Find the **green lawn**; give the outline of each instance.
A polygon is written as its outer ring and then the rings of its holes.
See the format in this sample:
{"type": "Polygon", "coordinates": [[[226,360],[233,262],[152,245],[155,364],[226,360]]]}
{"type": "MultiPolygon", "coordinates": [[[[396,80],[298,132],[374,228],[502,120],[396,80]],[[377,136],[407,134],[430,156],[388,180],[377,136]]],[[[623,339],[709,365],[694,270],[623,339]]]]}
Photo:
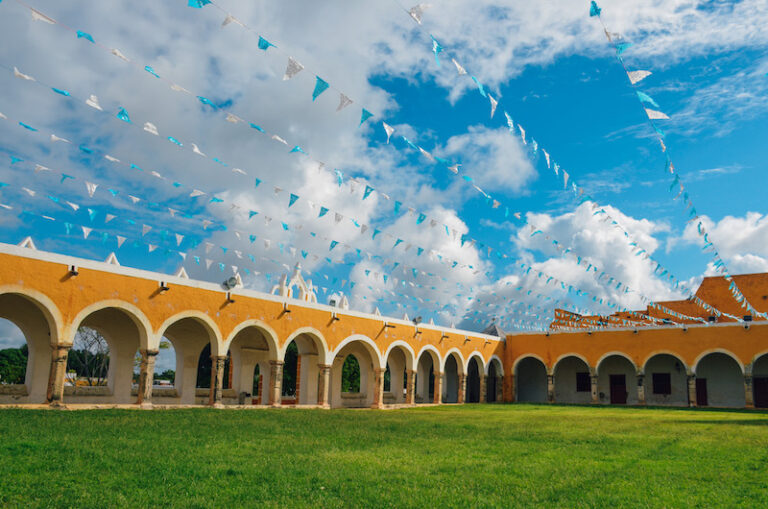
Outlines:
{"type": "Polygon", "coordinates": [[[258,410],[254,411],[195,409],[160,411],[107,410],[73,411],[0,410],[0,506],[112,507],[117,506],[235,507],[247,505],[327,507],[354,506],[475,507],[551,506],[700,507],[768,506],[768,413],[745,412],[517,405],[469,405],[387,411],[258,410]]]}

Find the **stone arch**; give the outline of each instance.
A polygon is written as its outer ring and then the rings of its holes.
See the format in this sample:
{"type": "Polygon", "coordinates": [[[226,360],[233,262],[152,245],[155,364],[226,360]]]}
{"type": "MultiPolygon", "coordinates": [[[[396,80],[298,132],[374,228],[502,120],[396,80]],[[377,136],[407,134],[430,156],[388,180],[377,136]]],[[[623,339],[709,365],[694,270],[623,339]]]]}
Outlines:
{"type": "Polygon", "coordinates": [[[503,398],[503,363],[499,357],[493,354],[486,365],[486,402],[490,403],[495,402],[501,402],[503,398]]]}
{"type": "Polygon", "coordinates": [[[735,355],[723,349],[707,351],[698,357],[693,368],[695,375],[695,396],[697,406],[706,406],[739,408],[746,406],[746,397],[744,371],[744,367],[735,355]]]}
{"type": "Polygon", "coordinates": [[[522,355],[514,360],[512,367],[512,374],[516,373],[517,367],[520,362],[528,358],[532,358],[537,360],[545,366],[545,370],[549,373],[546,362],[539,355],[531,353],[522,355]]]}
{"type": "Polygon", "coordinates": [[[479,351],[475,350],[468,356],[466,361],[465,368],[465,373],[467,372],[467,368],[471,359],[475,358],[478,363],[479,368],[481,373],[486,373],[487,369],[486,362],[482,355],[479,351]]]}
{"type": "Polygon", "coordinates": [[[321,366],[325,366],[328,362],[328,350],[327,343],[323,335],[317,329],[310,327],[302,327],[290,334],[283,344],[279,355],[283,362],[282,404],[315,405],[318,401],[318,391],[321,390],[320,383],[321,366]],[[287,390],[289,385],[293,385],[293,394],[288,394],[292,391],[287,390]],[[288,349],[293,342],[296,350],[288,349]]]}
{"type": "Polygon", "coordinates": [[[569,353],[560,356],[553,365],[554,401],[559,403],[576,404],[589,404],[592,400],[592,377],[594,370],[589,364],[585,357],[576,353],[569,353]]]}
{"type": "Polygon", "coordinates": [[[680,356],[670,351],[663,350],[652,353],[645,360],[642,365],[644,398],[647,405],[681,406],[688,406],[688,367],[680,356]]]}
{"type": "Polygon", "coordinates": [[[618,351],[613,351],[602,355],[596,364],[598,402],[605,404],[638,404],[637,379],[638,367],[629,355],[618,351]]]}
{"type": "Polygon", "coordinates": [[[261,320],[249,319],[237,325],[229,334],[223,344],[220,356],[229,355],[230,359],[231,389],[222,392],[223,403],[238,402],[245,398],[250,398],[250,402],[264,404],[279,404],[282,390],[281,384],[282,378],[281,362],[279,342],[277,334],[272,328],[261,320]],[[254,374],[258,364],[261,384],[254,384],[254,374]],[[261,386],[261,394],[253,394],[253,385],[261,386]]]}
{"type": "Polygon", "coordinates": [[[389,384],[384,386],[384,402],[388,404],[402,404],[406,402],[405,385],[407,381],[407,372],[414,369],[415,359],[415,355],[413,350],[409,344],[400,340],[391,343],[384,354],[384,367],[389,373],[389,384]]]}
{"type": "Polygon", "coordinates": [[[764,351],[754,356],[752,363],[752,376],[753,398],[753,403],[756,408],[768,408],[768,351],[764,351]]]}
{"type": "MultiPolygon", "coordinates": [[[[442,364],[442,358],[437,348],[432,345],[424,345],[416,357],[415,403],[433,403],[435,399],[436,378],[440,372],[442,364]]],[[[438,386],[440,381],[437,381],[438,386]]]]}
{"type": "Polygon", "coordinates": [[[42,403],[46,401],[49,376],[51,365],[51,346],[59,344],[61,338],[62,320],[60,311],[50,298],[39,292],[14,285],[0,286],[0,316],[14,324],[22,332],[27,348],[27,358],[23,384],[0,386],[0,402],[13,402],[42,403]]]}
{"type": "MultiPolygon", "coordinates": [[[[211,356],[217,356],[222,350],[223,339],[218,325],[207,314],[197,311],[185,311],[168,318],[158,329],[157,337],[159,342],[164,336],[172,344],[176,358],[173,391],[153,390],[153,401],[160,403],[172,403],[186,404],[205,403],[209,395],[205,389],[197,390],[200,383],[198,376],[201,354],[209,344],[211,356]]],[[[212,363],[210,358],[202,361],[212,363]]]]}
{"type": "Polygon", "coordinates": [[[160,342],[154,338],[150,322],[141,310],[132,304],[121,300],[104,300],[92,304],[81,310],[71,322],[69,333],[72,343],[81,327],[86,327],[95,330],[105,339],[109,349],[108,354],[109,362],[106,387],[65,387],[69,402],[106,403],[127,404],[133,402],[132,389],[134,374],[134,363],[138,351],[148,349],[160,342]]]}
{"type": "Polygon", "coordinates": [[[517,358],[513,366],[513,371],[515,378],[515,389],[516,395],[515,400],[519,402],[524,402],[543,403],[547,401],[548,373],[546,364],[538,355],[528,354],[517,358]]]}
{"type": "Polygon", "coordinates": [[[691,365],[691,370],[693,374],[698,375],[698,368],[700,363],[703,358],[709,355],[714,353],[718,353],[723,354],[732,358],[738,365],[743,375],[745,372],[745,368],[742,362],[737,355],[730,351],[725,349],[719,348],[715,349],[709,349],[699,354],[691,365]]]}
{"type": "Polygon", "coordinates": [[[375,383],[375,370],[381,369],[382,361],[378,348],[374,341],[363,335],[355,334],[341,341],[332,354],[330,394],[330,402],[332,407],[369,407],[373,405],[376,390],[375,383]],[[346,392],[342,394],[342,371],[345,360],[350,354],[354,356],[358,362],[360,374],[360,393],[346,392]]]}
{"type": "Polygon", "coordinates": [[[446,403],[457,403],[459,400],[459,394],[461,383],[461,379],[466,376],[466,372],[465,367],[467,364],[458,348],[451,348],[443,358],[441,371],[442,373],[442,401],[446,403]]]}
{"type": "Polygon", "coordinates": [[[482,381],[485,376],[485,366],[479,353],[474,352],[469,356],[465,370],[466,374],[465,403],[478,403],[485,400],[482,393],[484,389],[482,381]]]}

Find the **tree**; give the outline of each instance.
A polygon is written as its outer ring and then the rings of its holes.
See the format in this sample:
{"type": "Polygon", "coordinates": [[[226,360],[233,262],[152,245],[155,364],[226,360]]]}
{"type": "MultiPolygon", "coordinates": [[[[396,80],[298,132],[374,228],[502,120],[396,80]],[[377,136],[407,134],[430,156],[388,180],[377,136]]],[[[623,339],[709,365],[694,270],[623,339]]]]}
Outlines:
{"type": "MultiPolygon", "coordinates": [[[[141,352],[137,351],[133,363],[134,367],[133,378],[133,383],[138,383],[140,374],[140,368],[142,360],[141,352]]],[[[159,350],[163,350],[170,349],[172,345],[164,336],[160,342],[158,348],[159,350]]],[[[155,371],[154,379],[162,379],[155,371]]],[[[173,381],[173,378],[169,379],[173,381]]]]}
{"type": "Polygon", "coordinates": [[[109,348],[106,340],[97,330],[87,327],[81,327],[76,334],[72,349],[70,351],[67,362],[67,369],[68,373],[74,372],[75,377],[85,380],[89,386],[101,386],[106,385],[109,368],[109,348]]]}
{"type": "Polygon", "coordinates": [[[11,348],[0,350],[0,384],[24,384],[25,380],[28,354],[28,348],[25,343],[21,348],[11,348]]]}
{"type": "Polygon", "coordinates": [[[360,369],[358,361],[354,355],[349,355],[345,360],[342,369],[342,392],[360,393],[360,369]]]}

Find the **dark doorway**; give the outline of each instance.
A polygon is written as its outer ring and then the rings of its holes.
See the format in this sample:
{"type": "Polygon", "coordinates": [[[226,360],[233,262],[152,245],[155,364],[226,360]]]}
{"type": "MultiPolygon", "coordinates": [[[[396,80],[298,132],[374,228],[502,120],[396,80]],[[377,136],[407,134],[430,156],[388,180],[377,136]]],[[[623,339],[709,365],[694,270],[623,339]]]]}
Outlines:
{"type": "Polygon", "coordinates": [[[696,378],[696,402],[697,406],[707,406],[708,404],[707,384],[705,378],[696,378]]]}
{"type": "Polygon", "coordinates": [[[768,408],[768,377],[754,377],[753,380],[753,390],[754,406],[757,408],[768,408]]]}
{"type": "Polygon", "coordinates": [[[477,361],[473,358],[469,361],[467,381],[466,391],[466,403],[478,403],[480,400],[480,380],[479,367],[477,361]]]}
{"type": "Polygon", "coordinates": [[[626,404],[627,400],[627,396],[626,379],[625,375],[622,374],[618,375],[610,375],[610,404],[626,404]]]}

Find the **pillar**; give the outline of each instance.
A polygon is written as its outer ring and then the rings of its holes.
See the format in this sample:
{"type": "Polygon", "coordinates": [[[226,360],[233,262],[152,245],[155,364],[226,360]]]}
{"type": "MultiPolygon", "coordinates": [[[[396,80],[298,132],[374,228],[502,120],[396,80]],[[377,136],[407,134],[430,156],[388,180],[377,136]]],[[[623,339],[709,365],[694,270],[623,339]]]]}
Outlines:
{"type": "Polygon", "coordinates": [[[52,347],[52,356],[49,375],[49,380],[47,392],[47,401],[54,407],[64,406],[63,398],[68,352],[72,345],[56,345],[52,347]]]}
{"type": "Polygon", "coordinates": [[[499,376],[497,377],[496,388],[496,402],[501,403],[499,402],[503,402],[503,388],[504,378],[503,376],[499,376]]]}
{"type": "Polygon", "coordinates": [[[374,368],[374,388],[373,401],[371,407],[372,408],[380,409],[383,408],[383,399],[384,377],[386,369],[378,368],[374,368]]]}
{"type": "Polygon", "coordinates": [[[295,394],[295,404],[298,406],[300,403],[300,393],[302,377],[301,376],[301,367],[302,355],[297,355],[296,379],[295,394]]]}
{"type": "Polygon", "coordinates": [[[548,373],[547,378],[547,401],[550,403],[554,403],[555,399],[555,395],[554,376],[548,373]]]}
{"type": "Polygon", "coordinates": [[[284,361],[270,361],[270,381],[271,385],[270,389],[269,402],[270,406],[275,407],[281,406],[281,399],[282,381],[283,367],[284,361]]]}
{"type": "Polygon", "coordinates": [[[318,364],[319,371],[318,374],[318,400],[317,402],[320,407],[326,408],[330,408],[329,398],[330,382],[331,365],[323,364],[318,364]]]}
{"type": "Polygon", "coordinates": [[[645,396],[644,377],[644,373],[637,373],[637,391],[638,405],[646,405],[645,396]]]}
{"type": "Polygon", "coordinates": [[[415,405],[415,396],[416,374],[416,370],[407,370],[406,377],[406,398],[405,403],[408,405],[415,405]]]}
{"type": "Polygon", "coordinates": [[[458,378],[459,387],[458,388],[458,403],[463,405],[466,401],[466,386],[467,378],[465,374],[460,374],[458,378]]]}
{"type": "Polygon", "coordinates": [[[591,383],[591,404],[599,404],[598,389],[598,376],[592,371],[590,375],[591,383]]]}
{"type": "Polygon", "coordinates": [[[141,358],[138,391],[137,404],[146,407],[151,407],[152,403],[152,391],[156,357],[160,351],[156,350],[142,349],[140,352],[141,358]]]}
{"type": "Polygon", "coordinates": [[[687,376],[688,384],[688,398],[690,407],[697,407],[696,388],[696,379],[695,374],[690,374],[687,376]]]}
{"type": "Polygon", "coordinates": [[[442,404],[442,399],[443,373],[434,371],[434,385],[433,404],[442,404]]]}
{"type": "Polygon", "coordinates": [[[514,373],[510,373],[507,377],[508,383],[507,393],[505,401],[513,404],[516,400],[516,390],[515,386],[516,378],[514,373]]]}
{"type": "Polygon", "coordinates": [[[485,403],[487,399],[486,397],[487,385],[487,375],[481,373],[480,378],[480,389],[479,402],[481,403],[485,403]]]}
{"type": "Polygon", "coordinates": [[[222,406],[222,397],[223,387],[224,371],[226,356],[211,356],[212,364],[211,379],[209,401],[209,405],[216,407],[222,406]]]}

